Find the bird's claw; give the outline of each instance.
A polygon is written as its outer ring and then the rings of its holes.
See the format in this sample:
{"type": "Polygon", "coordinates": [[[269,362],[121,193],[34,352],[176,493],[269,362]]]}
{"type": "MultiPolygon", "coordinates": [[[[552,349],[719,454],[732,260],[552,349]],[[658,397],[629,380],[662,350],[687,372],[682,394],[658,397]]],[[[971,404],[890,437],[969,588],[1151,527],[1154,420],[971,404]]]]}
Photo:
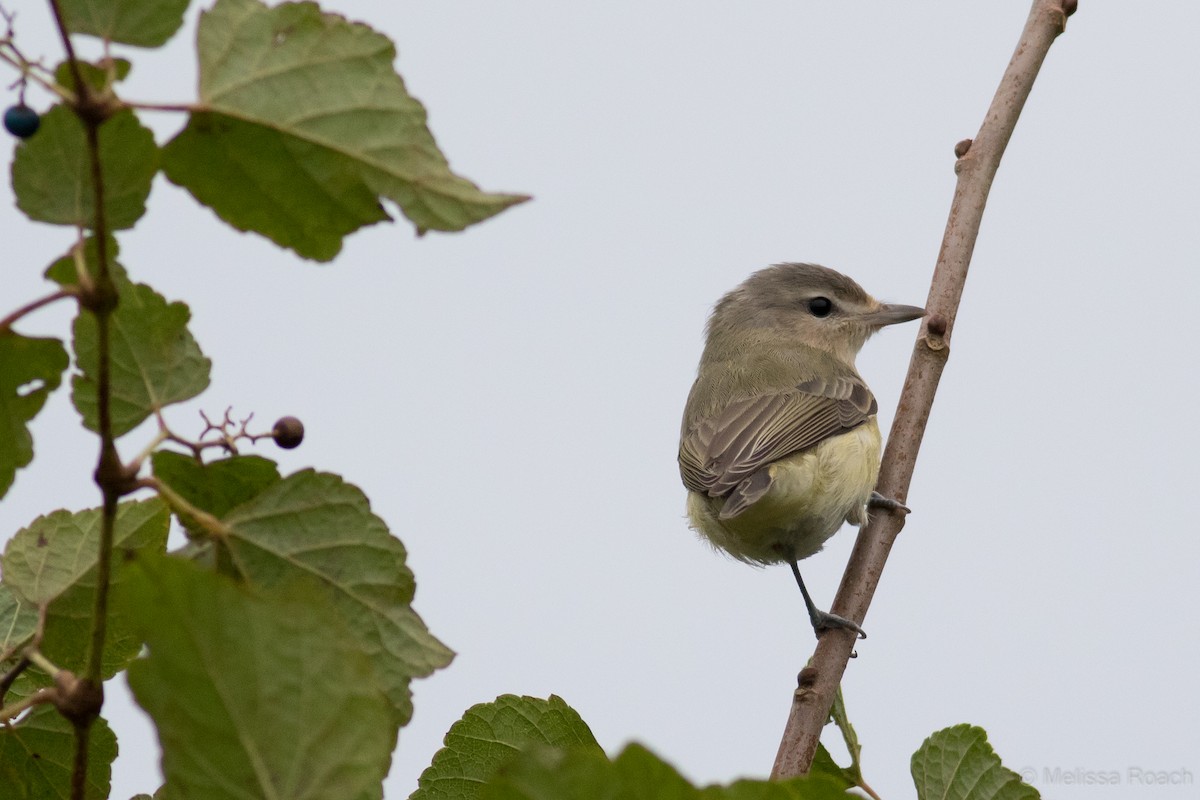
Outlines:
{"type": "Polygon", "coordinates": [[[867,638],[865,631],[857,624],[841,616],[827,612],[817,610],[810,618],[815,632],[818,638],[825,630],[842,629],[854,631],[859,639],[867,638]]]}
{"type": "Polygon", "coordinates": [[[906,514],[911,513],[911,509],[897,500],[886,497],[877,492],[873,491],[868,501],[868,506],[906,514]]]}

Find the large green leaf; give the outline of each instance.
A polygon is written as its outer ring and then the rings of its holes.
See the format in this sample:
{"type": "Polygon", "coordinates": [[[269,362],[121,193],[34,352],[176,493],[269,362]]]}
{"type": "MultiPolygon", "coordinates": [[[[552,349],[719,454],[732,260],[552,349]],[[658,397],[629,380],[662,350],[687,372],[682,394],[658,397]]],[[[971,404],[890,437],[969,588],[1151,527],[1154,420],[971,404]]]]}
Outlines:
{"type": "Polygon", "coordinates": [[[1020,775],[1002,766],[1001,761],[987,740],[986,733],[982,728],[961,724],[938,731],[930,736],[912,757],[911,769],[919,800],[1035,800],[1041,796],[1034,788],[1022,782],[1020,775]]]}
{"type": "Polygon", "coordinates": [[[288,585],[297,580],[315,578],[325,589],[331,603],[354,636],[361,651],[371,657],[384,690],[404,721],[411,717],[410,679],[429,674],[451,662],[452,652],[432,636],[411,606],[416,582],[405,563],[406,552],[401,542],[390,534],[384,522],[372,512],[363,492],[335,475],[304,470],[274,484],[223,517],[230,531],[221,541],[234,568],[251,586],[269,588],[288,585]]]}
{"type": "Polygon", "coordinates": [[[573,709],[557,696],[545,699],[504,695],[492,702],[471,707],[450,729],[445,738],[445,745],[434,757],[432,763],[420,776],[419,787],[409,800],[472,800],[478,796],[481,787],[507,760],[533,744],[565,749],[581,748],[603,758],[603,752],[586,724],[573,709]]]}
{"type": "Polygon", "coordinates": [[[409,95],[393,64],[396,54],[391,40],[362,24],[321,12],[316,3],[283,3],[271,9],[255,0],[220,0],[202,15],[198,33],[200,103],[185,129],[164,148],[164,170],[170,179],[184,187],[236,229],[255,231],[308,258],[327,261],[339,252],[344,237],[360,227],[388,219],[379,198],[393,200],[419,230],[461,230],[528,198],[520,195],[486,193],[451,171],[427,127],[424,107],[409,95]]]}
{"type": "Polygon", "coordinates": [[[799,778],[787,781],[743,780],[726,787],[714,786],[698,789],[686,781],[674,768],[640,745],[630,744],[611,762],[601,754],[579,749],[565,750],[531,747],[502,765],[480,790],[477,796],[482,800],[627,800],[847,800],[848,795],[835,782],[823,777],[799,778]]]}
{"type": "MultiPolygon", "coordinates": [[[[119,303],[110,319],[111,413],[114,435],[119,436],[131,431],[152,414],[168,405],[196,397],[208,386],[211,361],[205,357],[187,327],[191,312],[183,302],[169,302],[147,285],[131,283],[124,270],[115,261],[110,264],[110,271],[117,286],[119,303]]],[[[98,336],[95,316],[82,310],[73,326],[73,342],[77,366],[83,374],[72,377],[73,401],[87,429],[98,430],[97,387],[98,363],[98,336]]],[[[65,286],[77,282],[75,263],[69,256],[51,264],[47,276],[65,286]]],[[[85,248],[85,259],[92,274],[97,271],[95,240],[89,240],[85,248]]],[[[115,244],[109,243],[110,259],[116,256],[115,244]]]]}
{"type": "MultiPolygon", "coordinates": [[[[17,533],[7,544],[3,558],[4,584],[15,593],[16,598],[36,606],[50,603],[41,651],[58,666],[80,672],[85,665],[85,654],[96,589],[96,573],[102,517],[98,508],[73,513],[61,509],[41,517],[17,533]]],[[[114,529],[114,548],[121,551],[163,552],[169,528],[169,511],[160,500],[123,502],[119,507],[114,529]]],[[[121,670],[138,652],[142,644],[128,617],[109,611],[102,675],[108,677],[121,670]]],[[[126,577],[126,568],[119,553],[114,559],[110,584],[115,592],[126,577]]]]}
{"type": "Polygon", "coordinates": [[[398,728],[393,713],[373,682],[371,664],[344,635],[322,596],[294,590],[270,601],[181,559],[140,557],[133,566],[134,578],[117,600],[124,611],[139,621],[150,655],[129,665],[128,679],[135,697],[155,721],[163,751],[164,798],[330,800],[364,800],[382,797],[381,783],[388,770],[398,728]]]}
{"type": "MultiPolygon", "coordinates": [[[[0,796],[5,800],[55,800],[71,797],[71,779],[75,734],[73,726],[52,707],[43,705],[11,727],[0,727],[0,796]]],[[[117,739],[102,717],[92,724],[88,741],[88,769],[85,796],[88,800],[106,800],[109,796],[111,765],[117,754],[117,739]]]]}
{"type": "Polygon", "coordinates": [[[63,372],[68,364],[67,354],[60,340],[49,338],[32,338],[21,336],[9,330],[0,330],[0,497],[3,497],[14,481],[16,470],[29,464],[33,457],[33,443],[27,424],[41,409],[50,392],[59,386],[63,372]]]}
{"type": "MultiPolygon", "coordinates": [[[[95,209],[91,166],[84,129],[81,122],[69,108],[59,105],[43,116],[38,133],[18,146],[12,166],[12,183],[18,206],[31,220],[93,229],[95,209]]],[[[142,125],[131,111],[121,111],[106,121],[99,129],[99,148],[104,190],[106,224],[110,230],[129,228],[143,215],[152,180],[158,168],[159,152],[150,130],[142,125]]]]}

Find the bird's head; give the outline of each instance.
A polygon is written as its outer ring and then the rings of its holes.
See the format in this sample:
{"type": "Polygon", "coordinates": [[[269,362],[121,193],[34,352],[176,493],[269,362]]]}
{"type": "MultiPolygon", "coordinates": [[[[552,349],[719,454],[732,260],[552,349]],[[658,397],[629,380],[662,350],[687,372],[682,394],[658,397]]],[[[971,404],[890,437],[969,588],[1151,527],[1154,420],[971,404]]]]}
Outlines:
{"type": "Polygon", "coordinates": [[[855,281],[836,271],[819,265],[803,263],[782,263],[757,271],[721,299],[715,307],[708,326],[710,343],[718,333],[721,339],[749,344],[757,341],[801,344],[827,352],[852,366],[858,352],[869,337],[884,326],[921,318],[925,309],[913,306],[882,303],[870,296],[855,281]]]}

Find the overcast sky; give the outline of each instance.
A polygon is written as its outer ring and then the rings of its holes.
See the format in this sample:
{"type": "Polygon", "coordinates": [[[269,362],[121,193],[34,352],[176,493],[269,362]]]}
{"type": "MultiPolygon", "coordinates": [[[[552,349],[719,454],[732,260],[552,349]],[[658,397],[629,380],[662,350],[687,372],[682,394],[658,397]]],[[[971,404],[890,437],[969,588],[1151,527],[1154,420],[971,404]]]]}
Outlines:
{"type": "MultiPolygon", "coordinates": [[[[559,694],[578,710],[610,753],[637,738],[700,783],[768,774],[812,633],[787,568],[752,569],[715,553],[688,530],[675,458],[679,423],[712,302],[754,270],[776,261],[811,260],[845,271],[881,300],[924,303],[953,188],[953,143],[975,134],[1026,18],[1028,2],[905,2],[372,2],[342,0],[326,7],[368,21],[398,41],[399,67],[454,167],[489,190],[531,193],[536,199],[463,234],[415,237],[406,222],[358,232],[331,266],[304,262],[256,236],[237,234],[161,178],[138,229],[121,235],[122,260],[135,278],[192,307],[192,331],[214,364],[212,387],[196,402],[170,411],[172,425],[197,434],[199,409],[303,418],[309,435],[299,451],[263,450],[289,471],[312,465],[357,483],[407,548],[418,582],[416,606],[434,633],[460,654],[450,668],[415,686],[415,719],[402,733],[386,796],[404,799],[463,709],[502,693],[559,694]]],[[[1198,484],[1197,451],[1200,129],[1200,3],[1084,0],[1045,64],[997,177],[908,503],[915,509],[892,554],[844,685],[869,781],[885,798],[913,797],[908,759],[930,732],[962,721],[984,726],[1008,767],[1028,770],[1047,797],[1194,798],[1200,771],[1198,484]],[[1057,769],[1119,772],[1120,789],[1047,784],[1057,769]],[[1129,770],[1186,770],[1185,785],[1148,786],[1129,770]]],[[[34,424],[36,459],[0,505],[0,540],[51,508],[95,506],[94,446],[61,390],[34,424]]],[[[4,311],[44,292],[40,272],[71,243],[70,231],[22,222],[4,184],[0,201],[4,311]]],[[[194,100],[194,8],[186,28],[164,51],[137,52],[124,95],[137,100],[194,100]]],[[[153,791],[160,782],[150,725],[119,690],[105,708],[121,740],[112,797],[153,791]]],[[[883,331],[858,360],[888,430],[916,331],[913,324],[883,331]]],[[[819,605],[831,603],[855,533],[848,527],[801,567],[819,605]]],[[[19,2],[18,37],[29,53],[59,60],[41,3],[19,2]]],[[[63,335],[70,314],[62,306],[22,322],[22,333],[63,335]]],[[[146,115],[163,143],[184,121],[178,114],[146,115]]],[[[120,441],[131,457],[152,435],[145,427],[120,441]]]]}

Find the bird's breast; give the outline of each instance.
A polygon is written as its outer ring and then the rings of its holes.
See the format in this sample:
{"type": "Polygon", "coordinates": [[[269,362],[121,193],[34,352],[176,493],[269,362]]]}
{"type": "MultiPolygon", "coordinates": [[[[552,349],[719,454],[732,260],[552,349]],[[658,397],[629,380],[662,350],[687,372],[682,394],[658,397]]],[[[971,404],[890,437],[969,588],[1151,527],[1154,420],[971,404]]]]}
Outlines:
{"type": "Polygon", "coordinates": [[[858,525],[865,520],[865,508],[879,474],[881,439],[876,419],[871,416],[866,422],[845,433],[824,440],[811,449],[785,457],[766,466],[770,479],[770,486],[763,496],[735,517],[720,519],[720,512],[725,500],[693,492],[689,493],[688,510],[694,528],[716,546],[741,560],[762,563],[771,563],[804,558],[817,552],[846,520],[858,525]]]}

